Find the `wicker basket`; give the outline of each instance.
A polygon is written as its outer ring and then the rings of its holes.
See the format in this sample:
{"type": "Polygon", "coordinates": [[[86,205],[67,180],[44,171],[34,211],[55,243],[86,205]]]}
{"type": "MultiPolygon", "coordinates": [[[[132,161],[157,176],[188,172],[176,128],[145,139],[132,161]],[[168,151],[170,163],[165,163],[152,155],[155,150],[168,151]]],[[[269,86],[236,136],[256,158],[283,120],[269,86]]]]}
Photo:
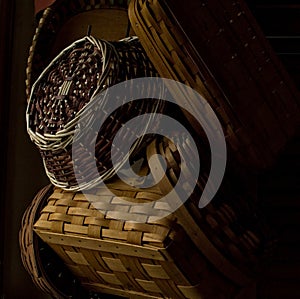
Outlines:
{"type": "MultiPolygon", "coordinates": [[[[23,264],[36,286],[44,292],[48,294],[53,298],[62,299],[60,298],[87,299],[103,299],[107,298],[104,294],[100,294],[88,291],[82,288],[78,280],[69,270],[62,261],[48,245],[44,242],[34,233],[33,228],[34,223],[36,222],[42,209],[47,205],[47,201],[54,189],[52,185],[48,185],[39,191],[25,212],[23,216],[21,227],[19,234],[19,240],[21,256],[23,264]]],[[[117,299],[118,297],[108,297],[117,299]]]]}
{"type": "Polygon", "coordinates": [[[63,270],[65,266],[56,267],[60,264],[52,260],[54,259],[52,251],[45,243],[41,241],[33,231],[33,226],[39,215],[41,210],[46,206],[48,197],[53,191],[53,187],[50,185],[41,190],[36,196],[25,212],[22,221],[22,223],[19,235],[19,240],[23,265],[31,277],[36,286],[46,293],[50,294],[54,298],[68,298],[76,289],[78,292],[78,281],[66,278],[65,274],[70,274],[63,270]],[[61,276],[61,281],[67,282],[64,290],[59,289],[57,283],[57,279],[53,281],[49,276],[49,269],[57,269],[57,277],[61,276]],[[41,259],[43,255],[44,260],[41,259]]]}
{"type": "MultiPolygon", "coordinates": [[[[130,38],[114,43],[110,43],[88,36],[77,41],[63,51],[43,72],[33,86],[31,95],[27,110],[27,130],[31,138],[40,149],[47,175],[53,184],[64,189],[75,190],[79,189],[74,172],[72,158],[72,143],[77,122],[80,118],[84,109],[88,104],[93,102],[94,97],[105,88],[136,77],[151,77],[156,76],[156,72],[145,54],[136,38],[130,38]]],[[[97,135],[95,153],[97,168],[93,171],[95,165],[86,165],[86,158],[93,154],[81,144],[76,150],[81,159],[83,174],[81,188],[89,188],[91,183],[99,178],[99,174],[107,179],[111,174],[111,158],[109,152],[113,138],[129,117],[134,117],[147,112],[160,112],[163,108],[163,101],[152,99],[139,100],[137,104],[123,104],[123,97],[115,100],[114,104],[121,107],[110,115],[105,115],[109,105],[104,98],[98,108],[97,117],[107,119],[99,132],[88,132],[86,137],[97,135]]]]}
{"type": "MultiPolygon", "coordinates": [[[[187,0],[183,5],[181,1],[168,2],[163,0],[132,0],[129,6],[129,16],[133,27],[148,55],[161,76],[186,83],[205,97],[221,121],[228,143],[238,157],[240,161],[256,169],[261,169],[273,163],[278,153],[285,145],[299,123],[299,94],[283,67],[263,35],[251,13],[242,0],[208,1],[199,1],[187,0]]],[[[187,105],[193,106],[192,99],[188,98],[182,100],[187,105]]],[[[195,122],[194,127],[200,126],[195,122]]]]}
{"type": "Polygon", "coordinates": [[[128,36],[130,27],[127,14],[128,0],[86,0],[82,1],[76,0],[56,0],[50,7],[39,13],[40,17],[38,23],[29,52],[26,71],[26,89],[27,99],[29,100],[32,85],[43,70],[51,61],[55,57],[66,47],[70,44],[83,36],[87,32],[88,24],[92,26],[93,35],[99,38],[107,40],[118,40],[128,36]]]}
{"type": "MultiPolygon", "coordinates": [[[[247,285],[252,278],[258,279],[258,274],[262,261],[267,258],[269,248],[272,240],[268,240],[268,228],[254,203],[252,198],[248,198],[247,191],[239,188],[239,179],[232,173],[227,173],[221,188],[211,203],[200,210],[198,206],[200,198],[207,182],[208,173],[204,169],[204,173],[200,173],[195,189],[185,204],[175,211],[173,215],[205,257],[225,276],[239,285],[247,285]]],[[[191,163],[186,163],[181,160],[179,151],[170,140],[165,138],[156,138],[147,148],[147,158],[151,172],[160,179],[162,171],[166,174],[157,186],[165,195],[176,187],[180,173],[185,176],[181,183],[181,188],[190,188],[192,175],[188,174],[197,153],[193,152],[188,141],[180,140],[182,155],[190,158],[191,163]],[[149,159],[153,157],[164,156],[167,163],[166,172],[160,159],[149,159]],[[187,171],[183,171],[183,167],[188,168],[187,171]]],[[[178,198],[173,197],[171,201],[182,200],[179,194],[178,198]]]]}
{"type": "MultiPolygon", "coordinates": [[[[93,191],[93,202],[88,202],[83,194],[64,191],[58,188],[49,196],[48,204],[42,211],[39,219],[34,226],[37,233],[61,258],[69,269],[80,279],[82,286],[90,290],[132,298],[217,298],[234,298],[240,292],[240,288],[229,279],[220,274],[219,269],[214,267],[194,244],[172,215],[166,218],[159,220],[141,209],[130,211],[129,207],[118,205],[120,198],[142,202],[157,200],[161,194],[157,188],[143,190],[133,189],[117,180],[112,180],[108,185],[109,191],[105,188],[98,188],[93,191]],[[135,213],[145,220],[144,223],[114,220],[115,213],[120,214],[131,216],[135,213]],[[108,203],[119,207],[105,216],[96,209],[108,203]]],[[[225,205],[218,211],[211,207],[211,215],[222,217],[223,221],[231,222],[234,217],[230,208],[225,205]]],[[[216,253],[211,242],[211,253],[216,253]]]]}

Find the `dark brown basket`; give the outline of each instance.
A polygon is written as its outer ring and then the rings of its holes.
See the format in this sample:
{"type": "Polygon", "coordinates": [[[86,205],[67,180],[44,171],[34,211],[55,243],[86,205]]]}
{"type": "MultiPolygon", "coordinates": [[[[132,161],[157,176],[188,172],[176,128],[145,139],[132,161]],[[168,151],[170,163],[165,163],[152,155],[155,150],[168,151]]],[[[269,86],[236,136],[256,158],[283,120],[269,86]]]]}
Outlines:
{"type": "MultiPolygon", "coordinates": [[[[202,237],[196,241],[189,238],[199,238],[198,234],[188,236],[179,223],[182,219],[176,219],[176,214],[159,220],[156,215],[151,215],[147,209],[139,208],[132,210],[125,204],[119,205],[119,198],[139,203],[156,201],[162,194],[156,186],[146,190],[131,187],[114,178],[107,185],[109,191],[104,187],[95,188],[90,194],[93,199],[92,203],[80,192],[75,193],[56,188],[49,197],[47,206],[42,210],[39,220],[35,224],[35,231],[64,261],[66,265],[80,280],[82,285],[87,289],[102,293],[119,295],[128,298],[170,298],[174,299],[183,298],[205,298],[228,299],[235,298],[245,286],[251,286],[252,280],[241,283],[242,276],[238,284],[219,273],[221,268],[227,267],[226,262],[220,264],[219,256],[223,255],[215,249],[214,245],[202,237]],[[145,222],[143,223],[115,220],[115,216],[131,219],[133,213],[145,222]],[[96,209],[108,205],[115,206],[115,210],[110,212],[105,215],[96,209]],[[211,255],[209,261],[203,252],[205,246],[211,255]],[[194,246],[195,241],[199,247],[194,246]]],[[[223,205],[217,211],[212,206],[207,214],[217,220],[221,227],[227,228],[229,224],[235,221],[235,216],[230,207],[223,205]]],[[[216,228],[211,237],[219,234],[216,228]]],[[[157,204],[157,209],[168,209],[157,204]]],[[[246,294],[243,298],[253,298],[246,294]]]]}
{"type": "MultiPolygon", "coordinates": [[[[46,172],[53,184],[64,189],[75,190],[79,189],[73,169],[72,152],[72,144],[75,128],[86,106],[103,90],[118,83],[138,77],[153,77],[157,75],[151,63],[147,58],[141,46],[136,38],[129,38],[113,43],[100,40],[89,36],[77,41],[64,50],[43,72],[33,86],[31,95],[27,110],[27,130],[31,138],[39,148],[42,156],[46,172]]],[[[117,100],[121,107],[110,115],[106,115],[106,111],[109,104],[103,100],[97,116],[107,120],[99,132],[88,132],[98,135],[95,148],[95,153],[91,153],[83,145],[76,149],[82,164],[82,179],[85,183],[85,188],[90,188],[94,178],[96,181],[100,174],[107,179],[111,174],[111,159],[109,151],[113,138],[129,117],[133,117],[145,113],[162,111],[163,106],[162,101],[148,99],[139,101],[135,104],[124,104],[121,97],[117,100]],[[85,165],[86,158],[95,155],[97,167],[96,173],[92,172],[93,165],[85,165]]]]}
{"type": "Polygon", "coordinates": [[[130,27],[127,14],[127,0],[68,0],[57,0],[52,5],[39,14],[40,16],[29,52],[26,71],[26,88],[27,100],[29,100],[32,85],[47,65],[66,47],[73,42],[85,35],[88,25],[92,26],[93,35],[99,38],[109,40],[118,40],[124,38],[128,35],[130,27]]]}
{"type": "MultiPolygon", "coordinates": [[[[148,55],[161,76],[179,81],[189,85],[205,97],[215,112],[222,124],[226,139],[240,161],[256,169],[261,169],[271,165],[299,124],[299,93],[270,46],[244,2],[232,0],[187,1],[143,0],[132,0],[129,6],[129,16],[133,27],[148,55]]],[[[193,98],[182,99],[184,104],[193,107],[193,98]]],[[[190,119],[196,129],[200,126],[194,120],[190,119]]]]}

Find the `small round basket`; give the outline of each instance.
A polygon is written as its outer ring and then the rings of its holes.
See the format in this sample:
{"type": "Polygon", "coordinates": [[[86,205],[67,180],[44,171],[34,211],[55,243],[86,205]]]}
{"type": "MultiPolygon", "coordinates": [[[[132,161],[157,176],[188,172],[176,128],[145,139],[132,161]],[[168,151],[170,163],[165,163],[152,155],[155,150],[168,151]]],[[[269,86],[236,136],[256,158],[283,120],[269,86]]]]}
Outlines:
{"type": "Polygon", "coordinates": [[[56,0],[53,4],[37,14],[38,22],[29,52],[26,71],[26,89],[27,99],[29,99],[32,85],[43,70],[63,49],[73,42],[84,36],[89,25],[92,25],[93,34],[101,39],[117,41],[129,35],[130,29],[127,12],[128,4],[128,0],[86,0],[82,1],[74,0],[56,0]]]}
{"type": "MultiPolygon", "coordinates": [[[[31,138],[38,147],[42,156],[46,172],[51,182],[58,187],[69,190],[79,190],[73,167],[72,152],[72,143],[76,126],[86,106],[92,102],[104,90],[118,83],[139,77],[155,77],[157,74],[151,63],[147,58],[137,38],[128,38],[118,42],[110,43],[90,36],[86,36],[72,44],[58,55],[43,72],[33,86],[27,109],[27,130],[31,138]]],[[[82,146],[75,150],[83,164],[81,176],[86,183],[83,187],[82,183],[80,188],[91,188],[90,182],[100,175],[107,179],[113,174],[110,155],[108,149],[112,146],[112,141],[118,131],[130,117],[134,117],[146,113],[163,111],[163,101],[152,99],[141,100],[136,104],[124,103],[121,95],[114,103],[119,108],[108,116],[106,112],[111,102],[104,100],[97,109],[97,117],[103,117],[106,121],[98,132],[89,132],[98,135],[94,154],[82,146]],[[85,163],[87,157],[92,156],[96,158],[97,172],[90,171],[94,166],[85,163]]],[[[138,142],[132,150],[136,149],[143,142],[138,142]]]]}

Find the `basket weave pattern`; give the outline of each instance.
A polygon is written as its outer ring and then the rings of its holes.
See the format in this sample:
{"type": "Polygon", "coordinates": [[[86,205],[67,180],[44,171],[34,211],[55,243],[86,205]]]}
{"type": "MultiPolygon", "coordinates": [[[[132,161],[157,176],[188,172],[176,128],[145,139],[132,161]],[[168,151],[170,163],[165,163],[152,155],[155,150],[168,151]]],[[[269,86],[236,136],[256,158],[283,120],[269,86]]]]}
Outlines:
{"type": "MultiPolygon", "coordinates": [[[[130,3],[129,14],[132,25],[151,60],[161,76],[180,81],[190,86],[205,97],[221,121],[225,135],[231,147],[242,162],[260,169],[271,164],[288,139],[293,135],[296,127],[299,123],[299,94],[289,77],[260,30],[250,12],[243,1],[217,1],[187,1],[184,5],[179,0],[168,3],[163,0],[150,1],[146,0],[135,0],[130,3]]],[[[185,102],[192,104],[192,99],[187,98],[185,102]]]]}
{"type": "Polygon", "coordinates": [[[51,194],[52,190],[52,186],[48,186],[39,192],[35,198],[25,212],[23,216],[21,227],[19,234],[20,247],[21,251],[21,256],[24,267],[31,276],[34,282],[39,288],[45,292],[51,294],[55,298],[59,298],[59,293],[45,278],[40,272],[40,270],[36,256],[36,251],[37,237],[33,231],[33,226],[39,215],[39,213],[43,206],[46,205],[47,195],[51,194]]]}
{"type": "MultiPolygon", "coordinates": [[[[73,169],[72,154],[72,144],[75,127],[86,105],[91,102],[96,95],[104,89],[123,81],[138,77],[151,77],[156,76],[156,72],[146,56],[137,39],[133,38],[126,39],[119,42],[109,43],[89,36],[74,43],[63,51],[44,71],[34,84],[27,110],[27,129],[30,136],[40,150],[47,174],[53,184],[59,187],[71,190],[78,190],[78,186],[73,169]]],[[[111,170],[111,160],[105,149],[110,148],[114,136],[126,121],[128,117],[136,116],[147,112],[160,111],[164,107],[160,101],[142,100],[134,105],[129,104],[123,105],[123,99],[119,98],[121,108],[117,110],[110,116],[105,113],[105,103],[99,109],[97,117],[102,117],[109,120],[103,129],[98,132],[89,132],[98,135],[95,148],[95,155],[97,167],[97,173],[92,172],[93,165],[84,164],[86,159],[91,153],[83,146],[76,149],[81,158],[84,172],[82,176],[86,184],[86,188],[91,187],[88,183],[111,170]]]]}
{"type": "MultiPolygon", "coordinates": [[[[218,269],[225,275],[237,283],[242,283],[247,281],[246,276],[252,277],[256,272],[260,261],[264,256],[264,251],[267,246],[263,240],[264,225],[254,216],[257,214],[256,207],[247,208],[247,199],[241,194],[235,195],[225,189],[219,197],[202,209],[198,208],[199,201],[206,182],[205,174],[199,177],[196,187],[185,205],[174,211],[173,216],[177,218],[179,222],[195,244],[211,262],[218,267],[218,259],[221,259],[223,265],[218,269]],[[216,251],[213,255],[213,247],[216,251]],[[242,273],[246,274],[244,278],[242,273]]],[[[166,193],[173,189],[177,182],[180,173],[180,169],[185,166],[180,162],[178,150],[171,141],[165,138],[161,139],[157,138],[147,148],[147,157],[148,161],[153,154],[165,157],[167,164],[166,176],[157,184],[162,193],[166,193]]],[[[191,161],[196,153],[192,152],[187,142],[181,142],[182,146],[181,150],[186,150],[189,154],[191,161]]],[[[150,169],[156,169],[160,168],[160,164],[159,160],[151,160],[150,169]]],[[[189,184],[189,176],[188,174],[183,185],[189,184]]],[[[152,172],[154,176],[159,173],[157,170],[152,172]]],[[[235,180],[233,176],[230,180],[235,180]]]]}
{"type": "MultiPolygon", "coordinates": [[[[31,90],[27,110],[27,131],[40,151],[48,177],[55,188],[49,186],[39,192],[24,216],[20,233],[20,243],[23,263],[37,285],[55,298],[68,297],[81,298],[100,298],[102,293],[130,298],[219,299],[244,298],[243,290],[254,283],[260,261],[266,249],[264,228],[256,212],[256,207],[251,206],[243,193],[235,195],[224,187],[213,202],[201,210],[197,205],[208,181],[210,165],[208,144],[193,119],[187,113],[184,122],[195,128],[199,153],[194,153],[186,136],[177,136],[181,149],[191,161],[182,161],[178,150],[171,140],[158,136],[141,140],[133,146],[133,152],[144,160],[143,172],[152,174],[158,183],[152,188],[135,188],[126,184],[115,175],[110,155],[113,140],[119,130],[129,119],[147,113],[167,112],[162,102],[154,99],[125,104],[120,98],[119,108],[110,115],[106,113],[105,100],[96,111],[106,121],[98,133],[91,130],[85,137],[96,136],[95,152],[90,152],[83,146],[76,150],[82,164],[82,180],[89,198],[79,191],[83,186],[73,171],[72,145],[75,130],[85,108],[95,100],[99,94],[115,84],[139,77],[157,77],[156,67],[160,75],[186,83],[206,98],[220,119],[228,141],[240,160],[260,168],[270,164],[294,130],[298,110],[297,93],[242,2],[228,1],[193,2],[189,0],[184,7],[176,0],[169,4],[162,0],[133,0],[130,9],[130,18],[149,56],[150,61],[136,37],[114,42],[108,42],[89,36],[75,42],[59,54],[40,75],[31,89],[31,80],[46,61],[35,52],[43,48],[41,41],[34,40],[28,62],[27,91],[31,90]],[[194,191],[184,203],[178,192],[167,202],[158,201],[171,191],[177,183],[184,167],[185,173],[183,187],[194,191]],[[57,254],[63,263],[51,272],[47,253],[45,243],[57,254]],[[205,157],[205,161],[201,160],[201,170],[194,190],[191,179],[196,155],[205,157]],[[99,175],[104,179],[106,186],[97,186],[99,175]],[[91,155],[95,160],[96,166],[86,163],[91,155]],[[170,215],[161,219],[160,212],[168,211],[170,215]],[[56,285],[60,278],[69,274],[68,279],[56,285]],[[166,170],[159,159],[158,155],[165,158],[166,170]],[[191,12],[190,24],[184,16],[189,16],[186,6],[191,12]],[[181,203],[180,207],[173,212],[174,203],[181,203]],[[65,281],[68,286],[61,291],[60,287],[65,281]],[[225,49],[222,56],[216,48],[225,49]],[[202,13],[193,17],[193,11],[202,13]],[[199,28],[195,36],[192,31],[199,28]],[[239,32],[240,27],[248,29],[239,32]],[[142,204],[150,204],[152,209],[142,204]],[[40,238],[33,234],[33,229],[40,238]]],[[[84,8],[91,9],[111,6],[126,9],[127,1],[75,1],[69,7],[62,6],[62,21],[52,6],[44,12],[35,39],[53,26],[53,33],[57,32],[63,22],[84,8]]],[[[177,120],[183,116],[174,107],[170,113],[177,120]]],[[[182,101],[193,107],[192,99],[182,94],[182,101]]],[[[227,182],[236,180],[227,176],[227,182]]],[[[50,34],[47,46],[54,35],[50,34]]],[[[137,135],[132,129],[128,134],[137,135]]]]}
{"type": "Polygon", "coordinates": [[[19,242],[22,262],[26,270],[31,277],[35,285],[44,292],[48,294],[53,298],[60,299],[64,298],[85,299],[94,299],[107,298],[102,294],[100,294],[84,289],[77,278],[73,275],[56,253],[44,242],[37,236],[33,230],[34,223],[38,220],[42,209],[47,206],[47,202],[54,189],[52,185],[48,185],[40,190],[36,195],[24,213],[19,234],[19,242]]]}
{"type": "MultiPolygon", "coordinates": [[[[77,0],[68,1],[62,0],[56,0],[55,3],[43,11],[42,17],[38,20],[38,24],[36,29],[29,52],[26,71],[26,89],[27,99],[29,100],[32,85],[38,77],[42,71],[58,53],[53,53],[52,47],[59,30],[73,17],[81,13],[99,10],[118,9],[127,12],[128,4],[128,0],[120,0],[116,1],[106,0],[83,0],[85,1],[77,0]]],[[[123,32],[126,32],[125,27],[123,32]]]]}
{"type": "Polygon", "coordinates": [[[237,291],[236,286],[220,276],[194,245],[172,216],[158,221],[152,216],[141,210],[135,212],[148,219],[142,224],[126,221],[118,221],[113,219],[114,213],[135,213],[125,206],[105,216],[96,209],[97,205],[101,206],[103,202],[118,203],[118,197],[125,198],[142,202],[156,199],[162,195],[158,189],[146,190],[140,190],[134,189],[117,181],[113,181],[107,186],[115,195],[108,194],[106,188],[95,189],[93,203],[88,202],[81,193],[71,193],[57,188],[49,198],[48,204],[43,210],[39,219],[35,225],[35,230],[42,239],[49,244],[76,276],[80,278],[82,285],[90,289],[100,292],[134,298],[207,298],[232,298],[237,291]],[[217,290],[213,284],[218,284],[217,290]]]}

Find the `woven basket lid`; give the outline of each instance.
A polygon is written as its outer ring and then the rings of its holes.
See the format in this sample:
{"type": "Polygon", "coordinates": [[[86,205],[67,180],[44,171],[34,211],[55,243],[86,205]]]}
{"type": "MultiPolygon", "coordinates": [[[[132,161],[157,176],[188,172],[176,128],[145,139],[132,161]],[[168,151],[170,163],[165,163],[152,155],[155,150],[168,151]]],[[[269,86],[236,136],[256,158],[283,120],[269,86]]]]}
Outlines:
{"type": "Polygon", "coordinates": [[[86,34],[89,24],[92,28],[93,35],[99,38],[109,40],[118,40],[126,37],[131,32],[127,14],[128,0],[122,0],[117,1],[111,0],[89,0],[85,1],[71,0],[57,0],[44,10],[38,13],[39,19],[30,49],[27,63],[26,76],[26,87],[27,99],[29,98],[31,86],[38,76],[51,60],[67,46],[86,34]]]}

